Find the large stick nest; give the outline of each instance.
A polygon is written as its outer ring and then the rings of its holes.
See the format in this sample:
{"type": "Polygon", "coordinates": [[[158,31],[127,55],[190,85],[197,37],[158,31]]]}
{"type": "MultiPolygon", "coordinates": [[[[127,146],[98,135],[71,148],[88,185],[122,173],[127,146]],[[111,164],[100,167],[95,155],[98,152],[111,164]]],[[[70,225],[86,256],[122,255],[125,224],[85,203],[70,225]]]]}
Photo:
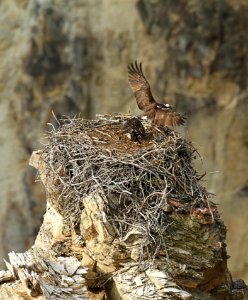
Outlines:
{"type": "Polygon", "coordinates": [[[96,120],[72,119],[63,119],[57,129],[53,128],[48,134],[48,142],[45,147],[43,156],[48,167],[47,175],[52,183],[53,187],[60,196],[51,200],[54,207],[66,218],[73,218],[74,223],[79,221],[82,208],[82,200],[84,196],[99,189],[106,203],[106,213],[113,225],[119,238],[123,237],[129,230],[135,228],[143,231],[148,240],[153,241],[155,236],[159,235],[161,237],[168,223],[168,215],[166,211],[167,202],[171,199],[178,201],[185,206],[204,208],[208,206],[208,199],[209,195],[200,182],[199,176],[193,167],[192,162],[197,154],[196,150],[189,141],[182,138],[178,133],[165,127],[158,128],[142,120],[146,130],[146,137],[140,143],[131,141],[125,133],[124,127],[125,117],[112,116],[108,119],[96,120]]]}

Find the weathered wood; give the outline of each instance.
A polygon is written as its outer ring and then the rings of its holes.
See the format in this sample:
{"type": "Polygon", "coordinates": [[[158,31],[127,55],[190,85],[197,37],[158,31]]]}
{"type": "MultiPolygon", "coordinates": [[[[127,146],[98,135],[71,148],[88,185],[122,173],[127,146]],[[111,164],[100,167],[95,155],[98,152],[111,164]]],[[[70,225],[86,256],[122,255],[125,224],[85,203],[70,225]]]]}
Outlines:
{"type": "Polygon", "coordinates": [[[34,246],[34,248],[24,253],[18,253],[11,252],[9,255],[10,264],[6,264],[9,270],[5,272],[5,281],[18,281],[22,286],[22,294],[31,299],[44,295],[45,299],[68,299],[68,295],[71,295],[71,299],[90,299],[87,293],[87,290],[85,282],[85,275],[88,271],[81,266],[80,262],[75,257],[53,257],[48,253],[40,253],[34,246]],[[11,274],[7,280],[6,275],[11,274]]]}

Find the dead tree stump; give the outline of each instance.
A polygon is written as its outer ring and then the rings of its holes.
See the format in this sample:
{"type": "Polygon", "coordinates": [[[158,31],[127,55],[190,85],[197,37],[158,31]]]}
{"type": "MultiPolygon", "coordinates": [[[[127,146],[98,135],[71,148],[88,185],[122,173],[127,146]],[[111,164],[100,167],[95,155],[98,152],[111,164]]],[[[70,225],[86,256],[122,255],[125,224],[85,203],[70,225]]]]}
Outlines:
{"type": "Polygon", "coordinates": [[[0,299],[176,299],[245,299],[246,286],[242,280],[233,282],[227,267],[227,259],[225,239],[227,230],[220,218],[216,205],[211,200],[212,195],[203,187],[200,180],[202,176],[194,170],[193,161],[198,155],[192,144],[174,131],[167,128],[156,128],[146,121],[142,121],[146,131],[145,137],[137,142],[130,141],[126,133],[124,124],[127,119],[123,116],[112,116],[96,121],[77,119],[63,119],[58,129],[53,128],[47,136],[47,143],[43,150],[34,152],[29,163],[37,169],[47,194],[47,212],[34,245],[30,250],[22,254],[9,253],[10,264],[6,262],[9,271],[0,271],[0,299]]]}

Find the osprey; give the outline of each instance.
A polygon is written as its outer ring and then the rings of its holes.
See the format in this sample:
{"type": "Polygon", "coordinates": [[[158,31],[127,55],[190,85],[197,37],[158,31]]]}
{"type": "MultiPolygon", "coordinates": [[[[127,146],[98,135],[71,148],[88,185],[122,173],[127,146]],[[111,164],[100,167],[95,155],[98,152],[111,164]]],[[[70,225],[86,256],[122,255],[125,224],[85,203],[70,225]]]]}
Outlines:
{"type": "Polygon", "coordinates": [[[137,61],[136,61],[128,66],[128,79],[131,87],[134,93],[138,106],[140,110],[144,111],[144,115],[148,118],[153,120],[154,124],[158,125],[171,126],[184,125],[185,121],[185,117],[179,113],[173,110],[173,108],[168,104],[163,104],[157,103],[153,96],[151,92],[150,86],[144,75],[142,68],[142,62],[138,65],[137,61]]]}

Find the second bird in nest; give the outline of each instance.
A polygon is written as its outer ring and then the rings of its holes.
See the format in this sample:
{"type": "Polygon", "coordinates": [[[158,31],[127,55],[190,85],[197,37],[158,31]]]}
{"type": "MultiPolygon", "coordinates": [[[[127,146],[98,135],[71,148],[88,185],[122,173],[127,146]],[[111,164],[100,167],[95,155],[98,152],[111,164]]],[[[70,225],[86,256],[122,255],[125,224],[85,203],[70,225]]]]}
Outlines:
{"type": "Polygon", "coordinates": [[[151,91],[150,86],[144,75],[142,68],[142,63],[138,64],[136,61],[128,66],[128,79],[131,87],[134,93],[139,109],[143,111],[145,116],[150,119],[152,119],[154,124],[157,125],[171,126],[184,125],[186,117],[175,111],[174,111],[172,107],[168,104],[161,104],[157,102],[153,97],[151,91]]]}
{"type": "Polygon", "coordinates": [[[130,136],[131,141],[138,142],[140,143],[140,140],[144,138],[146,133],[145,134],[145,129],[141,121],[136,117],[131,117],[126,121],[124,125],[124,129],[130,136]]]}

